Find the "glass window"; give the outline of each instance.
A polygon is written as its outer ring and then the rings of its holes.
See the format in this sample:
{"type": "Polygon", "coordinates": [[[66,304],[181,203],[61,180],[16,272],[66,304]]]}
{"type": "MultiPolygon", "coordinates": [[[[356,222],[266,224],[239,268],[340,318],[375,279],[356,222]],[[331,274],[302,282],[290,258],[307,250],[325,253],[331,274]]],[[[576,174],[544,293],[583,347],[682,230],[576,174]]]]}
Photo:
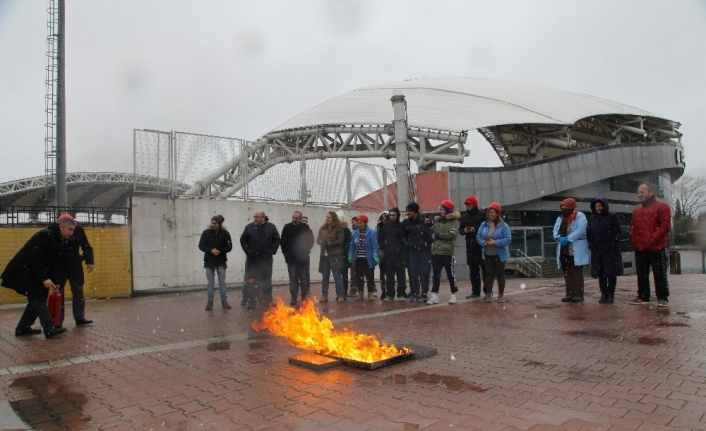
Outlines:
{"type": "Polygon", "coordinates": [[[525,231],[526,239],[526,249],[527,247],[526,255],[533,257],[538,257],[542,256],[542,229],[528,229],[525,231]]]}
{"type": "Polygon", "coordinates": [[[509,248],[514,249],[520,250],[522,253],[526,253],[525,248],[525,229],[512,229],[511,232],[511,242],[509,248]]]}

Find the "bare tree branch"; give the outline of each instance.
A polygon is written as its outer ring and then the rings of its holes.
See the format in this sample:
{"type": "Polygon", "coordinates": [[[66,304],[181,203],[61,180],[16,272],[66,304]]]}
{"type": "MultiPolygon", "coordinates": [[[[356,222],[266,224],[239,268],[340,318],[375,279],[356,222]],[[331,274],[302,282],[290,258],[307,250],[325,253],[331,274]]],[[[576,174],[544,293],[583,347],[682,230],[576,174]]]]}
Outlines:
{"type": "Polygon", "coordinates": [[[683,175],[673,186],[674,202],[679,201],[681,206],[682,213],[684,217],[695,218],[706,205],[706,178],[697,177],[693,177],[689,175],[683,175]]]}

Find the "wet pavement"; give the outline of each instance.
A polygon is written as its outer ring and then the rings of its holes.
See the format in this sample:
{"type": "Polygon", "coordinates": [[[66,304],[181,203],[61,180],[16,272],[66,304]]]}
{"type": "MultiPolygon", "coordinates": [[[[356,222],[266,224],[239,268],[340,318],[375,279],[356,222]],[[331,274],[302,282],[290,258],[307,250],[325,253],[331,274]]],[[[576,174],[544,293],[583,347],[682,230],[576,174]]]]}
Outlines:
{"type": "MultiPolygon", "coordinates": [[[[86,314],[96,322],[89,327],[75,327],[69,322],[67,333],[50,341],[41,336],[14,338],[14,328],[22,309],[0,308],[0,430],[15,429],[55,430],[441,430],[663,430],[706,429],[706,275],[680,275],[670,277],[670,308],[628,305],[636,290],[635,276],[619,277],[615,304],[598,304],[598,283],[587,280],[585,303],[561,303],[563,280],[508,279],[506,304],[461,299],[457,305],[447,305],[449,287],[442,285],[439,306],[402,302],[355,302],[319,304],[320,312],[333,320],[336,327],[377,334],[387,343],[436,347],[438,355],[400,363],[370,371],[342,366],[316,371],[290,365],[287,358],[304,353],[275,338],[254,333],[249,328],[253,315],[241,307],[205,312],[205,291],[88,303],[86,314]]],[[[460,298],[470,293],[469,282],[461,282],[460,298]]],[[[233,293],[229,293],[231,305],[240,303],[233,293]]],[[[274,294],[287,292],[280,286],[274,294]]]]}

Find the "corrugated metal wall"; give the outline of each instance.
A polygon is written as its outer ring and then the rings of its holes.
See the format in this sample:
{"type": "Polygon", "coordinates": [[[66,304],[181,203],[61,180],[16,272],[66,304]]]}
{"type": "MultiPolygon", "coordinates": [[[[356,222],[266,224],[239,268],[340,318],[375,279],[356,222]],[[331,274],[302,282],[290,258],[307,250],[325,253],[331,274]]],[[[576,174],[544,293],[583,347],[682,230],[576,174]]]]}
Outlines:
{"type": "MultiPolygon", "coordinates": [[[[84,291],[87,298],[127,296],[131,295],[132,289],[130,247],[130,226],[92,227],[84,226],[87,237],[94,250],[96,270],[89,274],[84,267],[85,277],[84,291]]],[[[15,254],[35,232],[41,229],[40,227],[1,227],[0,232],[0,274],[15,254]]],[[[26,298],[7,288],[0,288],[0,304],[25,303],[26,298]]],[[[65,290],[66,297],[71,299],[71,292],[67,282],[65,290]]]]}

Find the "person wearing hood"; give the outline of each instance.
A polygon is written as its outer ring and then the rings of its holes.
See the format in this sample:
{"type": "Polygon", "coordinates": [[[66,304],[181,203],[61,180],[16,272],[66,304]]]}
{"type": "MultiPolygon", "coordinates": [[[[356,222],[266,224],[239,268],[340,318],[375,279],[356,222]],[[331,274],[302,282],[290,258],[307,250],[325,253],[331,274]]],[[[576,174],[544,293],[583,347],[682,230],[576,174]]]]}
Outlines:
{"type": "Polygon", "coordinates": [[[448,304],[457,304],[456,294],[458,290],[456,281],[454,247],[458,233],[460,213],[454,209],[454,204],[449,200],[443,200],[439,208],[440,215],[431,228],[432,252],[432,295],[426,303],[430,305],[439,303],[438,295],[440,284],[441,274],[441,270],[445,269],[450,285],[451,295],[448,304]]]}
{"type": "Polygon", "coordinates": [[[668,246],[667,237],[671,228],[671,210],[667,204],[656,199],[654,192],[650,185],[644,183],[639,186],[638,191],[639,204],[633,211],[629,234],[629,238],[634,250],[638,289],[636,298],[630,302],[635,305],[649,304],[650,298],[649,271],[651,266],[654,277],[655,289],[659,307],[668,307],[669,288],[667,274],[668,267],[666,250],[668,246]]]}
{"type": "Polygon", "coordinates": [[[493,295],[492,290],[495,277],[498,281],[498,296],[497,300],[500,304],[505,302],[504,294],[505,284],[505,262],[510,258],[509,245],[511,241],[511,233],[508,225],[502,220],[501,216],[502,208],[498,203],[493,202],[488,206],[487,213],[488,219],[479,226],[476,239],[482,248],[482,256],[485,267],[484,293],[485,295],[484,299],[486,303],[492,302],[493,295]]]}
{"type": "Polygon", "coordinates": [[[590,255],[586,236],[587,220],[585,215],[577,209],[577,204],[574,198],[566,198],[560,203],[561,214],[558,218],[553,229],[553,235],[557,244],[557,262],[564,275],[566,288],[566,294],[561,302],[584,302],[584,288],[583,265],[590,265],[590,255]]]}
{"type": "Polygon", "coordinates": [[[600,303],[613,303],[617,280],[617,276],[623,274],[623,265],[620,247],[621,226],[617,214],[609,212],[609,205],[606,198],[597,198],[590,203],[592,213],[588,220],[586,234],[590,251],[591,277],[598,279],[601,293],[600,303]]]}
{"type": "Polygon", "coordinates": [[[232,241],[230,233],[223,227],[224,217],[221,215],[214,215],[211,220],[209,227],[203,231],[199,242],[198,247],[204,254],[204,267],[206,272],[207,282],[207,304],[204,310],[209,311],[213,310],[214,292],[214,279],[217,274],[221,302],[223,310],[233,308],[228,304],[227,299],[225,276],[227,265],[227,253],[232,250],[232,241]]]}
{"type": "Polygon", "coordinates": [[[313,233],[308,224],[303,223],[303,214],[299,211],[293,211],[290,223],[285,224],[282,231],[280,245],[288,271],[290,293],[291,297],[290,306],[297,306],[298,296],[302,301],[305,301],[310,291],[310,254],[314,244],[314,238],[313,233]]]}
{"type": "Polygon", "coordinates": [[[478,208],[478,202],[476,196],[470,196],[465,200],[466,210],[462,215],[460,223],[459,232],[463,237],[465,235],[467,264],[470,271],[470,279],[472,287],[472,291],[470,295],[466,296],[466,299],[480,298],[481,284],[485,282],[485,274],[482,248],[477,239],[477,234],[481,224],[486,220],[486,213],[478,208]]]}
{"type": "Polygon", "coordinates": [[[15,330],[15,336],[39,335],[42,331],[31,327],[38,318],[47,339],[52,338],[67,331],[65,327],[54,327],[54,322],[49,313],[47,301],[50,288],[56,291],[60,288],[50,276],[67,269],[56,267],[65,263],[60,257],[62,244],[73,235],[76,224],[72,217],[67,216],[57,223],[52,223],[46,228],[34,234],[10,261],[0,277],[2,281],[1,285],[27,297],[27,304],[15,330]]]}
{"type": "Polygon", "coordinates": [[[254,213],[253,222],[246,225],[240,237],[241,247],[246,256],[244,276],[243,298],[249,310],[255,309],[258,299],[268,308],[272,303],[272,281],[273,257],[279,248],[280,236],[276,226],[270,222],[264,211],[259,210],[254,213]]]}
{"type": "Polygon", "coordinates": [[[406,283],[405,264],[407,260],[407,250],[406,231],[400,220],[400,210],[396,207],[389,210],[389,221],[382,227],[382,234],[379,238],[380,245],[385,257],[385,275],[386,285],[381,287],[384,289],[383,295],[389,301],[397,300],[402,301],[407,301],[406,288],[406,283]],[[397,288],[395,292],[395,277],[397,280],[397,288]]]}

